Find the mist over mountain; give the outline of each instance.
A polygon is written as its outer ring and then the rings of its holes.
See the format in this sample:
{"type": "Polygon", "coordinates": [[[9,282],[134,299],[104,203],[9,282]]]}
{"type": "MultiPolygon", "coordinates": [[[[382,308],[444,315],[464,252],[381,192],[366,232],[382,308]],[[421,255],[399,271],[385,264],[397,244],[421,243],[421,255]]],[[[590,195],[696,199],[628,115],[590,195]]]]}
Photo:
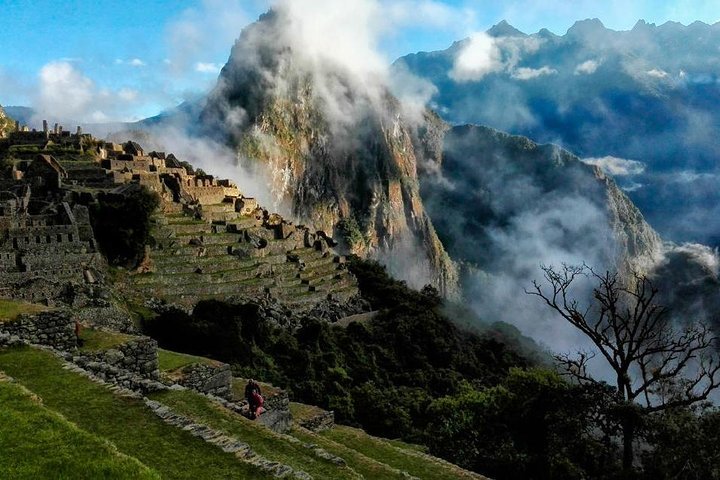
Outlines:
{"type": "Polygon", "coordinates": [[[718,245],[720,236],[720,195],[717,188],[720,147],[714,138],[720,128],[720,24],[710,25],[699,22],[686,26],[671,22],[658,26],[639,21],[631,31],[612,31],[596,19],[577,22],[564,36],[558,36],[545,29],[528,36],[503,21],[488,31],[455,43],[445,51],[417,53],[403,57],[393,65],[396,73],[405,77],[409,73],[421,78],[435,92],[430,104],[446,120],[454,124],[472,123],[488,125],[504,131],[527,136],[541,143],[556,143],[612,174],[663,237],[679,242],[690,241],[718,245]]]}
{"type": "MultiPolygon", "coordinates": [[[[683,302],[669,294],[667,301],[683,305],[681,311],[706,319],[709,307],[693,313],[691,305],[710,305],[718,290],[716,253],[700,245],[666,243],[621,187],[625,185],[624,171],[639,172],[644,165],[620,159],[589,162],[554,144],[538,144],[525,137],[506,134],[491,128],[468,125],[453,127],[429,111],[420,110],[389,93],[390,77],[378,64],[347,64],[328,56],[325,42],[307,39],[286,9],[264,15],[241,33],[213,91],[205,98],[136,124],[138,128],[153,131],[201,167],[221,171],[244,185],[261,185],[263,201],[297,221],[331,233],[344,250],[383,261],[393,274],[417,288],[430,282],[451,296],[461,293],[482,319],[507,321],[557,351],[575,349],[583,340],[569,328],[558,328],[554,318],[523,292],[541,275],[540,266],[584,262],[600,270],[638,271],[662,280],[664,286],[685,285],[683,302]],[[698,281],[707,288],[693,291],[698,281]]],[[[495,35],[511,34],[525,39],[507,24],[494,28],[495,35]]],[[[143,137],[143,142],[161,150],[164,145],[143,137]]]]}
{"type": "MultiPolygon", "coordinates": [[[[429,116],[423,143],[428,161],[421,170],[421,193],[425,207],[451,257],[462,264],[461,277],[466,299],[483,319],[499,319],[517,326],[537,340],[557,350],[571,350],[582,344],[583,337],[558,326],[552,314],[541,309],[534,299],[523,294],[533,279],[541,279],[540,265],[587,264],[599,271],[618,269],[625,277],[635,272],[649,276],[660,287],[663,304],[670,306],[678,321],[717,321],[715,313],[720,285],[718,281],[718,257],[712,249],[696,244],[677,245],[663,240],[613,179],[596,166],[588,165],[571,153],[553,144],[540,145],[525,137],[511,135],[486,127],[468,125],[449,127],[436,117],[429,116]]],[[[576,291],[578,298],[589,298],[590,286],[586,285],[576,291]]]]}
{"type": "Polygon", "coordinates": [[[207,136],[230,146],[241,168],[259,178],[268,187],[273,207],[334,236],[351,252],[382,260],[394,274],[418,288],[429,282],[451,296],[458,291],[455,265],[446,254],[422,205],[417,174],[417,161],[411,139],[412,123],[407,120],[401,103],[385,88],[382,63],[347,64],[328,56],[297,20],[292,3],[262,16],[258,22],[244,29],[220,75],[217,85],[202,105],[198,120],[207,136]]]}

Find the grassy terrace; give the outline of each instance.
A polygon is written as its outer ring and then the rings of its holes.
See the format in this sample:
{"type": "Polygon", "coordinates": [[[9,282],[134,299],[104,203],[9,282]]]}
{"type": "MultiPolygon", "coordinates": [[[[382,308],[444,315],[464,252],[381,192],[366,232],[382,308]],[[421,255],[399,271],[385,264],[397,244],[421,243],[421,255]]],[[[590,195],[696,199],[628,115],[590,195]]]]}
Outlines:
{"type": "Polygon", "coordinates": [[[0,479],[31,479],[50,478],[73,479],[100,478],[153,480],[161,478],[159,474],[133,458],[120,453],[114,445],[82,430],[62,416],[43,406],[41,401],[20,385],[0,380],[0,433],[0,479]]]}
{"type": "Polygon", "coordinates": [[[334,479],[357,478],[354,472],[348,467],[341,467],[315,456],[311,449],[305,448],[301,445],[290,443],[281,436],[274,433],[263,426],[233,412],[220,408],[205,397],[192,391],[167,391],[151,395],[152,398],[170,406],[177,412],[210,426],[215,429],[223,431],[249,444],[255,452],[271,460],[280,462],[308,473],[314,478],[334,479]]]}
{"type": "Polygon", "coordinates": [[[30,314],[37,313],[49,310],[49,308],[45,306],[23,302],[8,300],[4,300],[0,299],[0,322],[11,321],[15,320],[20,314],[30,314]]]}
{"type": "MultiPolygon", "coordinates": [[[[236,399],[241,400],[245,399],[244,389],[249,379],[238,377],[233,377],[232,384],[232,390],[233,394],[236,399]]],[[[266,399],[270,397],[278,394],[282,392],[282,390],[271,385],[257,380],[256,381],[260,386],[263,395],[266,399]]]]}
{"type": "Polygon", "coordinates": [[[371,436],[361,430],[349,427],[336,425],[333,429],[320,433],[322,437],[343,445],[353,450],[417,477],[425,479],[435,479],[440,480],[450,478],[476,478],[478,477],[459,468],[419,457],[416,448],[400,442],[392,442],[371,436]]]}
{"type": "MultiPolygon", "coordinates": [[[[225,480],[231,478],[269,478],[266,474],[184,431],[163,423],[139,400],[116,396],[104,387],[94,383],[82,376],[62,369],[60,360],[48,352],[26,348],[0,351],[0,369],[41,397],[47,408],[63,415],[66,419],[92,435],[105,439],[116,445],[119,451],[138,460],[158,473],[162,478],[181,479],[225,480]]],[[[80,478],[116,478],[111,476],[90,476],[80,478]]],[[[57,476],[53,478],[73,478],[57,476]]]]}
{"type": "MultiPolygon", "coordinates": [[[[344,459],[353,470],[365,478],[382,480],[387,479],[402,479],[406,478],[401,472],[386,464],[380,462],[346,446],[343,444],[301,427],[293,427],[291,435],[300,440],[306,443],[311,443],[317,445],[327,451],[344,459]]],[[[423,475],[419,478],[425,478],[423,475]]]]}
{"type": "Polygon", "coordinates": [[[86,352],[93,352],[111,349],[119,346],[128,342],[136,337],[129,335],[118,333],[101,331],[88,328],[83,328],[80,333],[80,338],[83,344],[80,350],[86,352]]]}
{"type": "Polygon", "coordinates": [[[290,409],[293,419],[297,423],[315,417],[325,412],[325,411],[318,407],[310,405],[294,402],[290,402],[290,409]]]}
{"type": "Polygon", "coordinates": [[[158,349],[159,367],[161,371],[171,371],[179,369],[188,365],[197,363],[209,365],[218,365],[221,363],[214,360],[203,357],[196,356],[174,352],[162,349],[158,349]]]}

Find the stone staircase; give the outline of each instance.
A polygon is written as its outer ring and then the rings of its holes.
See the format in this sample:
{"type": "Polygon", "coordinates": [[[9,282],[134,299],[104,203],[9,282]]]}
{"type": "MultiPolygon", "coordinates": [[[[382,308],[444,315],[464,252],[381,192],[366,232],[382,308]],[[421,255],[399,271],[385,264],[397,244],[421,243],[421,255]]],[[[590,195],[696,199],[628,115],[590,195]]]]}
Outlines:
{"type": "Polygon", "coordinates": [[[100,163],[94,162],[68,161],[60,161],[61,164],[68,174],[67,182],[74,185],[91,188],[110,189],[115,187],[112,177],[109,176],[106,170],[101,167],[100,163]]]}
{"type": "Polygon", "coordinates": [[[309,309],[330,296],[339,300],[347,300],[358,293],[356,280],[345,268],[345,260],[317,242],[307,238],[306,230],[294,230],[286,237],[279,234],[279,230],[257,216],[241,216],[230,204],[202,205],[194,212],[182,212],[176,207],[165,208],[154,216],[152,234],[156,242],[150,254],[152,266],[150,272],[132,276],[133,288],[138,294],[189,307],[201,300],[211,299],[224,300],[229,298],[254,299],[269,294],[290,307],[302,310],[309,309]]]}

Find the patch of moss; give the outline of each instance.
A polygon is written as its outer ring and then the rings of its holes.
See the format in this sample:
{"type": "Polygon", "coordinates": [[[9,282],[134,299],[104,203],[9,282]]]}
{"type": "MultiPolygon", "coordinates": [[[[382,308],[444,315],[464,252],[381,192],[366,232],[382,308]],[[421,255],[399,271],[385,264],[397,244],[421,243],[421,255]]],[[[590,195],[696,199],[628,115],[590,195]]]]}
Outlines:
{"type": "Polygon", "coordinates": [[[50,310],[46,306],[17,301],[0,299],[0,323],[3,322],[14,321],[20,314],[32,314],[50,310]]]}
{"type": "Polygon", "coordinates": [[[53,478],[72,479],[98,478],[160,480],[160,475],[136,459],[120,453],[115,445],[83,430],[60,415],[44,406],[41,401],[26,389],[17,384],[0,381],[0,432],[0,478],[25,479],[53,478]]]}
{"type": "Polygon", "coordinates": [[[101,331],[88,328],[85,328],[80,331],[80,337],[82,344],[81,351],[90,352],[100,351],[115,348],[128,342],[136,337],[119,333],[101,331]]]}
{"type": "Polygon", "coordinates": [[[214,360],[203,357],[184,354],[162,349],[158,349],[159,367],[161,371],[171,371],[176,370],[191,364],[219,365],[221,363],[214,360]]]}

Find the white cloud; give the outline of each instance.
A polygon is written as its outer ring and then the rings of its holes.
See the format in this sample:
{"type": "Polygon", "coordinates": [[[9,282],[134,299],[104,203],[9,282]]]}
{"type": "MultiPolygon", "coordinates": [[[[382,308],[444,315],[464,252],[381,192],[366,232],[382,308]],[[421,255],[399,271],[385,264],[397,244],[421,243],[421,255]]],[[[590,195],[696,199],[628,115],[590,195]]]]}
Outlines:
{"type": "Polygon", "coordinates": [[[668,73],[666,71],[658,69],[653,69],[646,72],[647,75],[656,78],[660,79],[668,77],[668,73]]]}
{"type": "Polygon", "coordinates": [[[197,62],[195,65],[195,71],[201,73],[205,73],[216,74],[220,72],[222,68],[222,66],[218,64],[213,63],[197,62]]]}
{"type": "Polygon", "coordinates": [[[138,58],[134,58],[129,60],[125,60],[118,58],[117,57],[114,61],[115,66],[116,65],[128,65],[134,67],[144,67],[148,64],[142,60],[138,58]]]}
{"type": "Polygon", "coordinates": [[[456,56],[453,67],[449,73],[450,78],[458,82],[478,81],[488,74],[505,71],[515,78],[525,80],[558,72],[546,66],[536,70],[528,68],[517,68],[524,55],[537,52],[544,40],[534,37],[492,37],[484,32],[477,32],[472,35],[456,56]]]}
{"type": "Polygon", "coordinates": [[[87,110],[91,105],[93,98],[94,83],[90,78],[86,77],[69,63],[65,62],[51,62],[40,69],[39,79],[40,83],[37,110],[56,111],[60,115],[67,115],[71,117],[87,110]]]}
{"type": "Polygon", "coordinates": [[[607,156],[599,158],[591,158],[583,159],[582,161],[587,164],[597,166],[605,173],[614,176],[626,176],[637,175],[643,173],[646,167],[645,164],[639,161],[626,159],[610,156],[607,156]]]}
{"type": "Polygon", "coordinates": [[[287,29],[286,34],[300,54],[317,66],[324,64],[340,66],[363,79],[369,79],[377,75],[385,76],[388,62],[379,51],[378,44],[386,20],[383,20],[383,8],[377,0],[352,0],[341,2],[334,0],[280,0],[278,6],[284,14],[287,29]]]}
{"type": "Polygon", "coordinates": [[[457,56],[452,69],[449,74],[450,78],[459,82],[478,81],[488,74],[504,70],[502,53],[497,44],[496,39],[483,32],[477,32],[472,35],[457,56]]]}
{"type": "Polygon", "coordinates": [[[511,78],[524,81],[534,79],[542,76],[558,74],[557,70],[553,69],[548,66],[544,66],[538,69],[523,67],[518,68],[511,73],[511,78]]]}
{"type": "Polygon", "coordinates": [[[117,91],[99,88],[89,77],[70,63],[62,61],[48,62],[39,72],[37,89],[32,104],[37,113],[33,122],[37,123],[45,118],[60,121],[74,121],[86,123],[103,122],[113,119],[128,118],[140,95],[137,91],[127,88],[123,88],[117,91]]]}
{"type": "Polygon", "coordinates": [[[166,26],[166,37],[170,54],[168,62],[164,62],[175,74],[182,75],[195,69],[197,63],[206,62],[208,58],[226,56],[229,48],[239,35],[242,28],[250,22],[251,18],[241,0],[202,0],[199,6],[186,9],[166,26]]]}
{"type": "Polygon", "coordinates": [[[625,185],[621,185],[621,189],[626,192],[633,192],[645,187],[645,184],[643,184],[635,182],[629,182],[629,184],[625,185]]]}
{"type": "Polygon", "coordinates": [[[138,91],[127,88],[123,88],[118,92],[118,96],[121,100],[128,101],[133,101],[137,99],[138,97],[138,91]]]}
{"type": "Polygon", "coordinates": [[[384,5],[384,16],[387,21],[395,26],[402,25],[408,25],[414,28],[421,27],[446,28],[452,28],[456,31],[474,24],[476,19],[475,9],[454,7],[438,1],[428,0],[395,0],[384,5]]]}
{"type": "Polygon", "coordinates": [[[582,75],[580,74],[590,75],[595,73],[600,65],[599,61],[593,60],[588,60],[576,66],[574,73],[576,75],[582,75]]]}

